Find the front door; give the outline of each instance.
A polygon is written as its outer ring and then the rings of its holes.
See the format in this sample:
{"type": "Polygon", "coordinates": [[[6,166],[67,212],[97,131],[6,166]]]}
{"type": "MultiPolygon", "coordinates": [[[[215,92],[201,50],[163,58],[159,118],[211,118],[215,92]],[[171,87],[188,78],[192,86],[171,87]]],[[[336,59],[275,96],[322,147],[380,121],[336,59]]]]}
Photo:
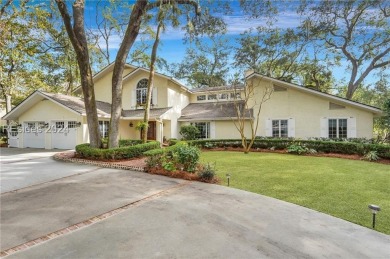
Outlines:
{"type": "Polygon", "coordinates": [[[149,121],[149,123],[147,135],[147,139],[150,140],[156,140],[156,122],[154,121],[149,121]]]}
{"type": "MultiPolygon", "coordinates": [[[[148,125],[147,140],[156,140],[156,122],[154,121],[150,121],[149,120],[148,125]]],[[[141,133],[141,139],[142,137],[142,131],[141,133]]]]}

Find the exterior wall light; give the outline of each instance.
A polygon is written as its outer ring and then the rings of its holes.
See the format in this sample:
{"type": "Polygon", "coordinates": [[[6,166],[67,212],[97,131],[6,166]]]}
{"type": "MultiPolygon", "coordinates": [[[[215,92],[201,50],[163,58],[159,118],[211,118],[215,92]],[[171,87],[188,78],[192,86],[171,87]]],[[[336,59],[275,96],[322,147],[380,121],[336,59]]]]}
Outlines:
{"type": "Polygon", "coordinates": [[[134,126],[133,122],[130,122],[129,125],[129,127],[133,127],[134,126]]]}
{"type": "Polygon", "coordinates": [[[380,210],[380,207],[376,205],[370,204],[368,207],[371,211],[373,215],[372,227],[375,229],[376,216],[377,212],[381,211],[380,210]]]}
{"type": "Polygon", "coordinates": [[[77,122],[76,125],[78,127],[82,126],[81,125],[81,122],[77,122]]]}

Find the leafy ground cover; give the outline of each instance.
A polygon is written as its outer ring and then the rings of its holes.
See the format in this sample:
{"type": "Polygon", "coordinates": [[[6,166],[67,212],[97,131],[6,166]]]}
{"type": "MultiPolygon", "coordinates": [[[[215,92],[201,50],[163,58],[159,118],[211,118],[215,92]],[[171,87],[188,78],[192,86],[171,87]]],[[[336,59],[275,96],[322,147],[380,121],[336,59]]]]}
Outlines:
{"type": "Polygon", "coordinates": [[[382,208],[377,217],[376,230],[390,235],[390,165],[336,158],[300,156],[285,154],[255,152],[247,154],[240,152],[212,151],[202,153],[200,161],[205,162],[216,163],[217,176],[222,180],[221,184],[226,184],[226,173],[231,174],[230,186],[236,188],[276,198],[306,207],[367,227],[371,227],[372,215],[366,206],[370,204],[377,204],[382,208]]]}

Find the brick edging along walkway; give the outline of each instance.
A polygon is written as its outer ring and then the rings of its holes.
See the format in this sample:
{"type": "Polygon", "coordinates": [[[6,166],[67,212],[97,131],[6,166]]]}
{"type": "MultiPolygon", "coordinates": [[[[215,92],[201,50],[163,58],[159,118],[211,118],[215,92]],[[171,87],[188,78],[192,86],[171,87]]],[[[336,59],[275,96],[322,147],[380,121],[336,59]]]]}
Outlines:
{"type": "Polygon", "coordinates": [[[76,163],[80,164],[93,165],[101,167],[117,169],[132,170],[134,171],[145,172],[145,168],[144,167],[140,167],[128,165],[120,164],[122,163],[112,162],[108,162],[91,160],[78,158],[72,158],[64,156],[63,157],[64,152],[60,153],[58,153],[53,156],[53,159],[60,161],[76,163]]]}

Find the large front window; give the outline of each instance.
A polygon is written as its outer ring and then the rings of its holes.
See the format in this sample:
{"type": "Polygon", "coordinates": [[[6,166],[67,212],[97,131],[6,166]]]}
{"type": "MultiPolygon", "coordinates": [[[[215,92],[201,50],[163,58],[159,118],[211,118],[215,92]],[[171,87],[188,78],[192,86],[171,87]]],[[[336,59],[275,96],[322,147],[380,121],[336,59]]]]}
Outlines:
{"type": "Polygon", "coordinates": [[[329,119],[328,122],[328,137],[331,138],[335,139],[336,138],[347,138],[347,119],[329,119]]]}
{"type": "Polygon", "coordinates": [[[201,139],[206,139],[210,138],[210,123],[208,122],[196,122],[198,123],[194,123],[194,125],[199,131],[200,132],[198,136],[197,137],[201,139]]]}
{"type": "Polygon", "coordinates": [[[280,138],[284,138],[288,137],[288,120],[272,120],[272,137],[280,138]]]}
{"type": "Polygon", "coordinates": [[[142,105],[146,104],[147,95],[148,79],[143,79],[139,81],[136,88],[136,97],[137,105],[142,105]]]}
{"type": "Polygon", "coordinates": [[[109,121],[99,121],[99,130],[102,137],[102,138],[106,138],[108,137],[109,127],[109,121]]]}

